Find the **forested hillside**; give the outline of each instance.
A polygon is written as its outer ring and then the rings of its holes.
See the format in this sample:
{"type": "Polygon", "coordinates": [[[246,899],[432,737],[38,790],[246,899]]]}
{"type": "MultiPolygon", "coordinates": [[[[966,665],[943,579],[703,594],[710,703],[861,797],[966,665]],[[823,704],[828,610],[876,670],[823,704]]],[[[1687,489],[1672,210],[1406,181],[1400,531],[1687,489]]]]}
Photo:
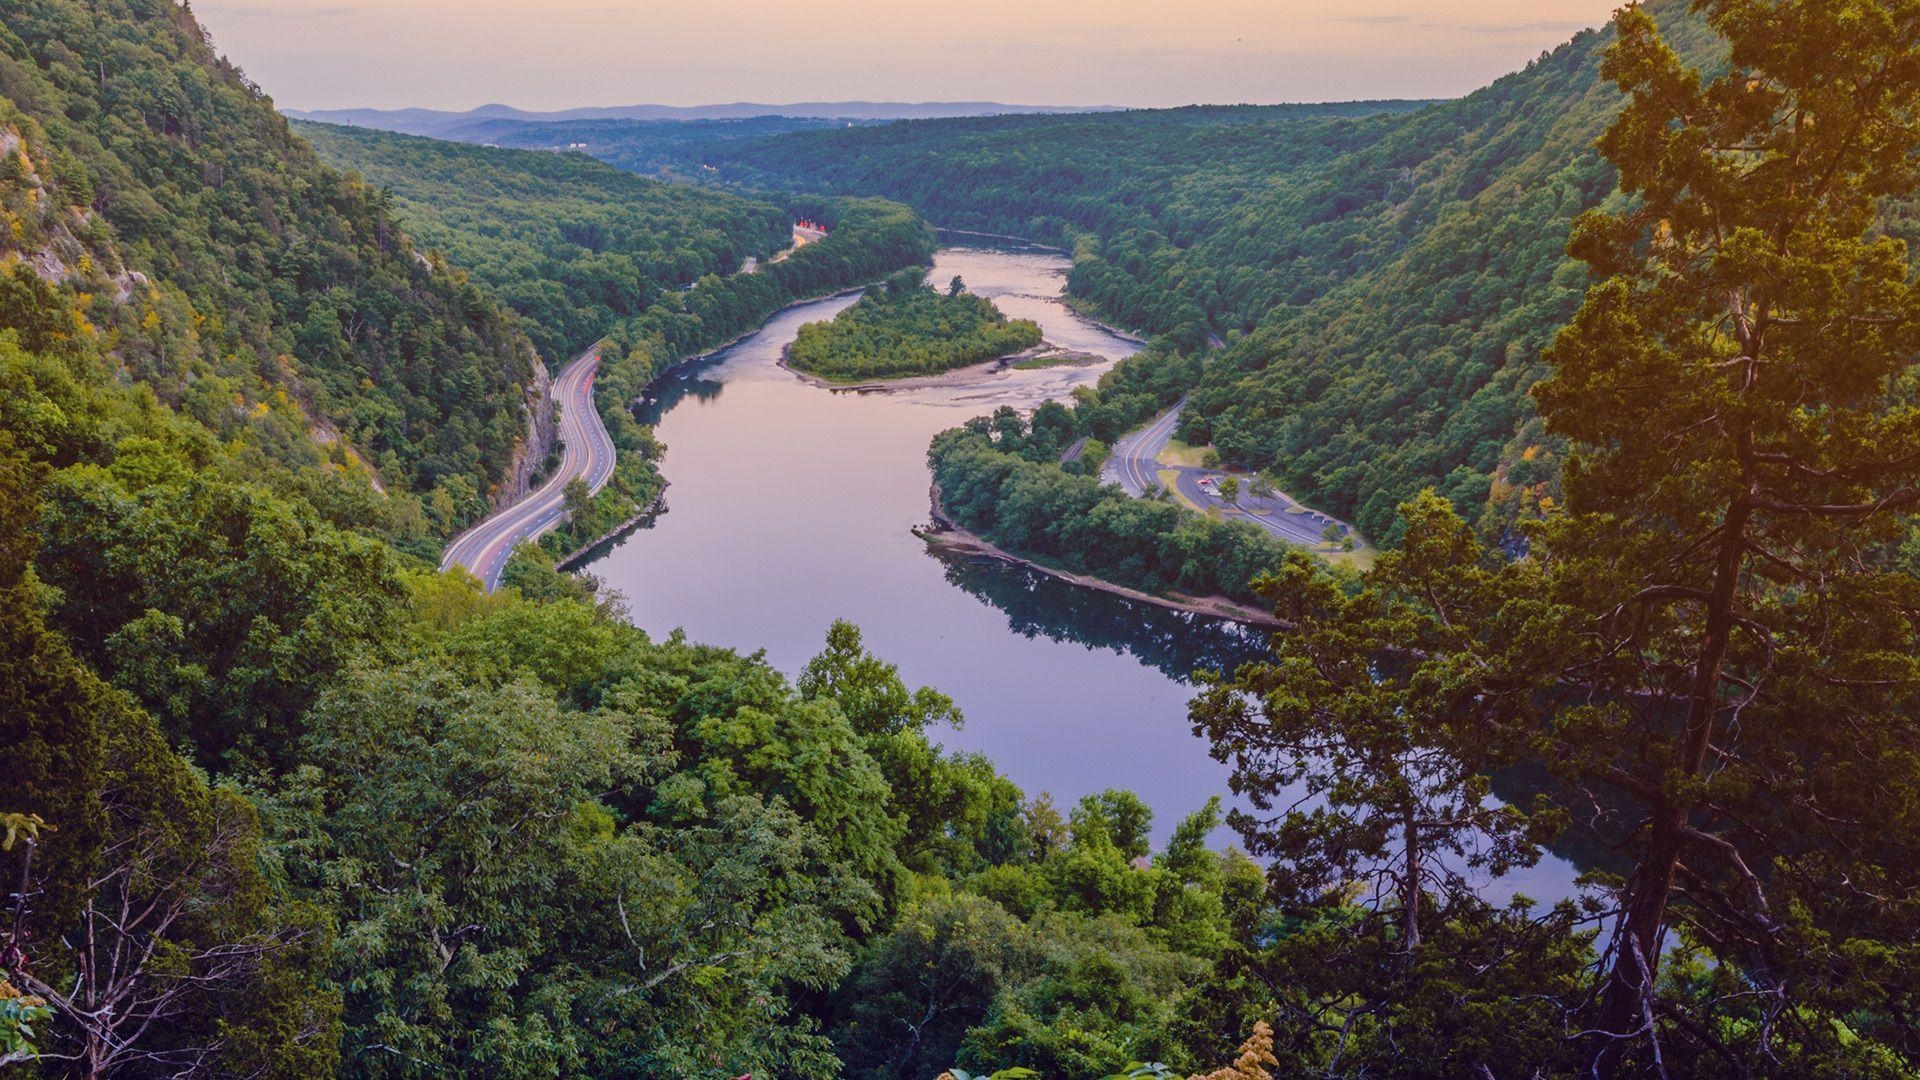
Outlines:
{"type": "Polygon", "coordinates": [[[223,439],[248,438],[290,464],[313,457],[308,438],[340,439],[333,456],[364,455],[394,494],[420,500],[428,530],[443,535],[477,515],[526,472],[530,411],[539,393],[533,353],[501,307],[456,270],[423,257],[407,240],[380,191],[322,165],[242,74],[215,54],[188,10],[163,0],[27,0],[8,4],[0,34],[0,136],[10,231],[0,231],[0,252],[28,260],[80,298],[80,315],[109,339],[120,363],[162,402],[194,415],[223,439]]]}
{"type": "Polygon", "coordinates": [[[332,166],[357,173],[392,196],[396,210],[421,245],[443,252],[521,315],[547,363],[555,366],[602,336],[616,321],[635,317],[660,298],[709,274],[730,275],[749,257],[766,258],[790,245],[790,219],[781,207],[719,192],[643,179],[582,155],[503,150],[355,128],[298,122],[293,126],[332,166]]]}
{"type": "MultiPolygon", "coordinates": [[[[733,183],[858,191],[902,198],[942,225],[1016,234],[1071,245],[1077,261],[1070,289],[1106,318],[1165,336],[1187,351],[1224,343],[1193,385],[1184,438],[1216,444],[1226,461],[1275,471],[1290,492],[1391,541],[1395,506],[1422,486],[1437,485],[1470,517],[1494,507],[1498,526],[1537,506],[1557,475],[1552,447],[1541,444],[1525,392],[1540,376],[1539,352],[1576,306],[1588,278],[1563,252],[1570,221],[1613,190],[1614,175],[1592,146],[1622,99],[1598,74],[1607,32],[1588,32],[1474,95],[1422,108],[1392,103],[1332,109],[1201,108],[1077,117],[908,122],[882,128],[794,133],[703,148],[702,159],[733,183]]],[[[1653,5],[1688,55],[1703,47],[1702,27],[1677,2],[1653,5]]]]}

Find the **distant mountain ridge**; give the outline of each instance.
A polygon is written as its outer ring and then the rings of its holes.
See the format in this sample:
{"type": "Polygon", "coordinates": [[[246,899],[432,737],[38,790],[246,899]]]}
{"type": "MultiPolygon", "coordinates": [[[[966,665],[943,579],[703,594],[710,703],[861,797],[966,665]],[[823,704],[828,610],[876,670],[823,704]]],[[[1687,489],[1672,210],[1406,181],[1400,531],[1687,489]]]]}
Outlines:
{"type": "Polygon", "coordinates": [[[429,135],[478,120],[515,120],[533,122],[560,122],[590,120],[727,120],[774,116],[831,120],[884,120],[1019,115],[1079,114],[1118,111],[1118,106],[1040,106],[982,102],[892,102],[846,101],[779,104],[741,102],[684,107],[646,104],[533,112],[502,104],[491,104],[464,111],[406,108],[389,110],[362,108],[316,110],[282,110],[290,117],[350,126],[369,127],[409,134],[429,135]]]}

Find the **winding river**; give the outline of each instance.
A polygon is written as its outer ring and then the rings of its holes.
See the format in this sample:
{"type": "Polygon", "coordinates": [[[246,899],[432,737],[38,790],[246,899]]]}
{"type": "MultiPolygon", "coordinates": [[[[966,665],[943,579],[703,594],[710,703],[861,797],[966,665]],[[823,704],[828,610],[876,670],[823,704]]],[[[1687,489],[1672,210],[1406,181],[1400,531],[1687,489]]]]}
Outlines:
{"type": "MultiPolygon", "coordinates": [[[[1261,636],[1233,624],[1194,617],[1084,589],[997,560],[935,556],[911,530],[929,521],[928,443],[936,433],[1005,404],[1024,410],[1097,380],[1109,364],[1001,372],[954,386],[858,393],[812,387],[777,365],[780,353],[804,323],[830,318],[855,298],[840,297],[789,308],[743,341],[666,379],[646,409],[667,449],[667,509],[586,567],[627,597],[634,622],[655,636],[683,627],[692,640],[765,651],[772,664],[792,675],[820,649],[830,622],[843,617],[861,626],[870,649],[898,665],[909,684],[934,686],[953,697],[967,719],[961,730],[934,733],[948,748],[980,751],[1030,794],[1048,790],[1062,806],[1107,786],[1133,789],[1155,808],[1158,835],[1225,787],[1226,773],[1187,726],[1185,673],[1199,666],[1231,665],[1260,651],[1261,636]]],[[[931,280],[944,284],[955,274],[1011,316],[1035,319],[1053,344],[1118,360],[1138,344],[1077,316],[1061,302],[1068,262],[1054,251],[955,247],[937,253],[931,280]]]]}
{"type": "MultiPolygon", "coordinates": [[[[943,285],[956,274],[1012,317],[1034,319],[1052,344],[1109,358],[1106,364],[995,373],[951,386],[859,393],[818,389],[777,365],[781,351],[804,323],[830,318],[854,298],[825,299],[789,309],[740,342],[661,381],[643,414],[668,448],[664,469],[671,482],[664,511],[599,554],[586,568],[626,597],[635,623],[658,637],[681,627],[692,640],[765,652],[771,663],[792,676],[821,648],[829,623],[843,617],[862,627],[869,649],[898,666],[910,685],[931,685],[952,696],[966,717],[962,729],[933,733],[947,748],[982,752],[1030,795],[1048,791],[1063,810],[1083,795],[1111,787],[1133,789],[1155,809],[1155,836],[1163,840],[1180,818],[1227,789],[1227,772],[1186,723],[1187,674],[1200,667],[1229,668],[1264,651],[1264,634],[1237,624],[1181,613],[1086,589],[995,559],[936,555],[911,531],[930,520],[927,445],[936,433],[1005,404],[1025,410],[1091,382],[1139,345],[1077,315],[1062,302],[1069,261],[1044,249],[952,247],[937,252],[931,279],[943,285]]],[[[1563,866],[1541,868],[1542,880],[1510,882],[1535,897],[1563,891],[1563,866]]]]}

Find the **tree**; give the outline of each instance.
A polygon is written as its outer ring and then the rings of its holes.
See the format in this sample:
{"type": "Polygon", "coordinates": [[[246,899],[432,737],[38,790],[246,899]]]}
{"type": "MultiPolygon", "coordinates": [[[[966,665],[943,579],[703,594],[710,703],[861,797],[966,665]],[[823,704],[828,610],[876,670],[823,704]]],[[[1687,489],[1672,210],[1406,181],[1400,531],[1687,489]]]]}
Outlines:
{"type": "Polygon", "coordinates": [[[5,788],[8,812],[30,814],[61,841],[43,851],[34,836],[0,851],[0,888],[10,888],[31,871],[38,886],[31,925],[11,927],[10,935],[52,936],[81,905],[107,822],[98,795],[104,782],[102,716],[115,716],[117,699],[77,661],[62,639],[45,625],[45,600],[31,564],[39,543],[30,526],[38,513],[37,488],[41,472],[15,451],[11,433],[0,430],[0,747],[0,788],[5,788]]]}
{"type": "Polygon", "coordinates": [[[575,476],[567,481],[563,489],[563,505],[570,520],[581,521],[587,518],[591,510],[592,496],[590,488],[583,477],[575,476]]]}
{"type": "MultiPolygon", "coordinates": [[[[117,701],[105,739],[106,788],[98,795],[107,816],[107,834],[78,910],[59,936],[29,937],[21,928],[44,925],[31,858],[22,859],[0,959],[0,972],[54,1010],[40,1060],[70,1063],[86,1077],[147,1071],[179,1076],[248,1074],[291,1077],[332,1073],[338,1066],[338,997],[319,985],[319,964],[331,941],[322,913],[308,905],[275,903],[265,878],[257,820],[252,805],[232,790],[215,789],[166,747],[153,720],[117,701]]],[[[54,833],[25,849],[58,844],[54,833]]]]}
{"type": "Polygon", "coordinates": [[[39,1056],[36,1027],[53,1015],[43,998],[22,993],[4,979],[0,979],[0,1067],[30,1062],[39,1056]]]}
{"type": "Polygon", "coordinates": [[[1911,915],[1891,898],[1913,890],[1920,822],[1910,815],[1920,776],[1909,755],[1920,680],[1920,583],[1881,567],[1878,555],[1920,500],[1920,411],[1912,405],[1909,366],[1920,347],[1920,315],[1906,246],[1874,230],[1876,201],[1920,184],[1920,4],[1703,0],[1695,4],[1730,46],[1725,71],[1709,80],[1677,59],[1644,9],[1622,10],[1604,70],[1630,97],[1600,145],[1635,201],[1629,210],[1583,215],[1570,248],[1604,277],[1549,352],[1555,375],[1535,392],[1549,431],[1577,443],[1566,470],[1567,513],[1543,530],[1538,554],[1553,571],[1553,594],[1588,618],[1589,636],[1564,674],[1582,689],[1547,721],[1547,755],[1584,781],[1610,787],[1636,864],[1623,884],[1591,1046],[1595,1070],[1610,1075],[1657,1060],[1663,1033],[1706,1041],[1707,1049],[1757,1064],[1798,1045],[1801,1053],[1837,1052],[1831,1032],[1800,1007],[1875,1003],[1874,1034],[1920,1053],[1913,987],[1841,958],[1867,950],[1914,959],[1911,915]],[[1757,997],[1751,1026],[1709,1037],[1674,1016],[1656,981],[1669,927],[1743,972],[1745,986],[1692,1007],[1729,1008],[1757,997]]]}
{"type": "Polygon", "coordinates": [[[1219,494],[1222,501],[1229,505],[1237,505],[1241,494],[1241,480],[1235,476],[1226,476],[1221,479],[1218,486],[1219,494]]]}
{"type": "Polygon", "coordinates": [[[898,666],[882,660],[865,650],[860,629],[846,620],[836,620],[829,629],[825,649],[807,662],[795,686],[804,699],[828,698],[836,702],[855,731],[864,737],[895,734],[910,730],[917,733],[934,724],[960,725],[963,719],[951,699],[926,686],[910,692],[898,676],[898,666]]]}
{"type": "MultiPolygon", "coordinates": [[[[1911,754],[1920,702],[1920,584],[1889,558],[1920,498],[1920,420],[1909,367],[1920,348],[1920,306],[1905,245],[1874,230],[1877,201],[1920,185],[1920,4],[1705,0],[1695,5],[1730,46],[1725,72],[1710,81],[1683,66],[1641,8],[1621,11],[1605,68],[1630,99],[1601,144],[1633,202],[1581,218],[1570,245],[1602,278],[1547,356],[1555,374],[1534,391],[1548,432],[1569,442],[1564,508],[1530,530],[1529,559],[1496,567],[1442,501],[1403,507],[1408,557],[1429,570],[1409,579],[1399,558],[1383,562],[1359,597],[1386,592],[1400,611],[1372,641],[1396,658],[1381,674],[1328,682],[1324,664],[1302,666],[1267,692],[1284,704],[1298,685],[1321,688],[1300,700],[1331,714],[1342,743],[1413,717],[1460,762],[1539,759],[1556,775],[1548,794],[1630,860],[1585,1007],[1569,1001],[1587,1072],[1784,1072],[1817,1067],[1872,1073],[1909,1071],[1920,1046],[1913,896],[1920,883],[1920,765],[1911,754]],[[1400,663],[1415,673],[1410,696],[1379,710],[1400,663]]],[[[1361,794],[1366,816],[1383,816],[1402,788],[1394,782],[1361,794]]],[[[1344,851],[1338,831],[1311,844],[1314,854],[1344,851]]],[[[1564,956],[1551,936],[1529,946],[1537,956],[1564,956]]],[[[1228,706],[1226,735],[1271,737],[1240,726],[1228,706]]]]}
{"type": "Polygon", "coordinates": [[[960,275],[955,275],[950,281],[947,293],[948,297],[959,297],[965,290],[965,283],[960,275]]]}
{"type": "Polygon", "coordinates": [[[1025,804],[1021,811],[1024,827],[1032,838],[1037,858],[1044,858],[1063,848],[1067,832],[1067,823],[1059,813],[1050,793],[1043,791],[1025,804]]]}
{"type": "Polygon", "coordinates": [[[850,1075],[924,1076],[953,1058],[969,1030],[983,1022],[1001,990],[1030,978],[1041,964],[1040,946],[1021,923],[993,901],[965,893],[928,901],[906,912],[893,930],[877,942],[843,988],[838,1048],[850,1075]]]}
{"type": "Polygon", "coordinates": [[[1076,844],[1091,842],[1112,846],[1128,861],[1144,858],[1149,853],[1152,810],[1132,791],[1108,789],[1082,798],[1069,816],[1070,830],[1076,844]]]}
{"type": "Polygon", "coordinates": [[[791,993],[824,990],[847,969],[841,938],[825,908],[836,890],[868,891],[816,857],[823,838],[784,805],[748,791],[716,792],[704,807],[693,775],[672,776],[671,733],[640,689],[620,686],[592,711],[564,710],[547,688],[525,676],[480,680],[431,663],[348,670],[316,703],[306,739],[307,759],[265,801],[276,828],[277,852],[296,884],[337,913],[345,946],[336,952],[334,975],[345,989],[345,1037],[357,1069],[368,1075],[409,1076],[428,1070],[500,1068],[512,1074],[734,1076],[744,1073],[831,1076],[822,1039],[788,1017],[791,993]],[[622,815],[657,800],[655,818],[622,815]]]}
{"type": "Polygon", "coordinates": [[[1462,871],[1479,866],[1497,874],[1535,862],[1554,817],[1538,821],[1491,798],[1490,773],[1517,760],[1525,742],[1487,737],[1525,716],[1533,680],[1508,669],[1500,656],[1508,631],[1493,616],[1501,601],[1501,575],[1485,566],[1469,531],[1431,491],[1402,509],[1409,525],[1403,549],[1383,555],[1362,591],[1351,595],[1300,551],[1261,590],[1288,625],[1273,637],[1275,657],[1206,684],[1190,708],[1196,731],[1212,740],[1214,757],[1233,764],[1232,785],[1253,807],[1228,815],[1254,854],[1274,858],[1270,875],[1283,898],[1309,904],[1355,883],[1370,882],[1377,907],[1398,913],[1401,948],[1410,955],[1421,946],[1428,890],[1443,910],[1474,901],[1477,893],[1462,871]]]}

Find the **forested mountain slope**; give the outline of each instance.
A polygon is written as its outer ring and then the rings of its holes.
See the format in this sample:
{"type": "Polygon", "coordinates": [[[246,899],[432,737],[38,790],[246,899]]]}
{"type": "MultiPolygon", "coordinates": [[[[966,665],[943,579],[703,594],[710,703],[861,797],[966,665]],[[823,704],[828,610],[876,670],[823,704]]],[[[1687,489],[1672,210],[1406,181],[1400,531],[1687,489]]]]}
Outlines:
{"type": "MultiPolygon", "coordinates": [[[[1576,306],[1587,277],[1562,252],[1569,223],[1612,191],[1613,175],[1592,147],[1620,100],[1597,71],[1607,32],[1590,31],[1472,96],[1419,109],[1354,106],[1343,116],[1320,109],[1186,109],[1080,117],[926,121],[869,129],[795,133],[708,147],[702,159],[734,183],[851,189],[903,198],[939,223],[1071,243],[1077,259],[1071,290],[1108,318],[1167,336],[1191,351],[1212,335],[1228,346],[1203,366],[1186,418],[1188,437],[1215,443],[1228,461],[1275,470],[1293,493],[1354,521],[1376,538],[1391,532],[1394,506],[1423,485],[1439,485],[1469,516],[1548,495],[1556,469],[1530,433],[1526,390],[1540,375],[1538,351],[1576,306]]],[[[1684,53],[1704,39],[1682,4],[1653,6],[1684,53]]]]}
{"type": "Polygon", "coordinates": [[[302,122],[294,125],[326,161],[392,193],[396,209],[418,241],[464,267],[525,319],[529,334],[551,364],[592,343],[618,320],[634,317],[660,298],[709,274],[731,274],[750,256],[765,258],[791,244],[790,219],[781,207],[716,191],[644,179],[581,155],[495,149],[370,130],[302,122]]]}
{"type": "Polygon", "coordinates": [[[489,497],[511,486],[539,389],[532,352],[498,304],[455,272],[414,251],[379,191],[323,165],[238,70],[218,57],[188,10],[166,0],[24,0],[8,5],[0,38],[0,129],[18,137],[1,180],[17,229],[0,240],[9,257],[26,257],[90,300],[86,316],[114,336],[116,355],[164,402],[188,410],[230,439],[249,427],[259,439],[290,444],[335,430],[377,466],[390,488],[424,498],[435,530],[445,532],[485,510],[489,497]],[[252,415],[263,405],[286,422],[272,425],[252,415]]]}

